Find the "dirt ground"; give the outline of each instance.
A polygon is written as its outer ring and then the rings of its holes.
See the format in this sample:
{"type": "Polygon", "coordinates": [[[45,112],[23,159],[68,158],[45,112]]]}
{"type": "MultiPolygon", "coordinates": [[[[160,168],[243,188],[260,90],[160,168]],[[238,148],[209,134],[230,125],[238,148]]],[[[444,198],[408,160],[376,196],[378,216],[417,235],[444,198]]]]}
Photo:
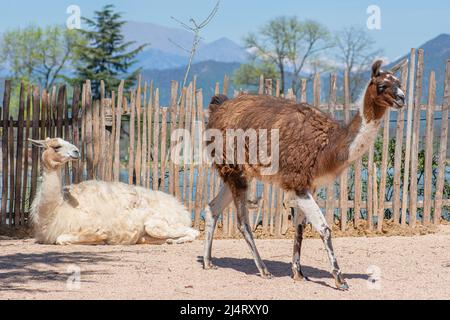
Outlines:
{"type": "Polygon", "coordinates": [[[215,240],[213,252],[218,270],[203,271],[201,264],[202,241],[181,245],[141,246],[73,246],[63,247],[38,245],[32,240],[0,240],[0,299],[450,299],[450,226],[441,226],[438,233],[411,237],[379,237],[339,238],[334,241],[338,260],[350,286],[349,292],[341,292],[334,289],[334,282],[330,275],[326,254],[320,239],[306,239],[303,244],[302,261],[305,274],[311,281],[294,282],[290,277],[290,260],[293,241],[271,239],[257,240],[257,246],[269,269],[276,276],[270,280],[260,278],[244,240],[215,240]]]}

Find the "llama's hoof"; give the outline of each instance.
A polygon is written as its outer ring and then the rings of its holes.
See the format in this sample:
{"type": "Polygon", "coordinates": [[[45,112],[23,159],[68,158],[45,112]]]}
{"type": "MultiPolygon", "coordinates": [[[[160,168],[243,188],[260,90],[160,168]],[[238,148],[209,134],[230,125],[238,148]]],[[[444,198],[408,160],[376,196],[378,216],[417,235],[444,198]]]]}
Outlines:
{"type": "Polygon", "coordinates": [[[341,291],[348,291],[349,289],[349,287],[347,283],[345,282],[344,282],[340,284],[337,284],[337,289],[341,291]]]}
{"type": "Polygon", "coordinates": [[[206,270],[216,270],[219,268],[211,262],[207,262],[203,264],[203,269],[206,270]]]}
{"type": "Polygon", "coordinates": [[[304,281],[309,281],[309,279],[303,275],[299,274],[293,274],[292,279],[295,281],[299,281],[297,282],[304,281]]]}
{"type": "Polygon", "coordinates": [[[274,278],[274,276],[267,270],[263,270],[262,274],[261,272],[261,276],[264,280],[265,279],[269,280],[274,278]]]}

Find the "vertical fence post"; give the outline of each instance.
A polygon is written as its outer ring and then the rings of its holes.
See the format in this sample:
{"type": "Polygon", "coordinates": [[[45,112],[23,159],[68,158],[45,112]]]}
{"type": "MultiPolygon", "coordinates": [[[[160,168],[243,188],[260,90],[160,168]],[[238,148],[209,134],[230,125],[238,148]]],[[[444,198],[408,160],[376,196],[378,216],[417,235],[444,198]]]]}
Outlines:
{"type": "Polygon", "coordinates": [[[25,88],[23,82],[21,85],[20,92],[19,111],[18,116],[17,139],[16,162],[16,168],[15,175],[16,177],[14,207],[14,225],[19,224],[22,219],[21,205],[22,195],[21,197],[22,177],[23,153],[23,135],[24,123],[25,97],[25,88]]]}
{"type": "MultiPolygon", "coordinates": [[[[39,139],[39,127],[40,105],[40,91],[38,87],[34,87],[33,92],[33,103],[32,138],[35,140],[39,139]]],[[[32,146],[32,165],[31,182],[31,186],[29,203],[31,204],[35,196],[36,192],[37,182],[39,163],[39,150],[36,146],[32,146]]]]}
{"type": "Polygon", "coordinates": [[[407,127],[406,140],[405,163],[403,181],[402,207],[401,218],[401,225],[406,226],[407,209],[408,199],[409,179],[410,175],[409,173],[410,169],[411,151],[412,120],[413,115],[414,93],[414,86],[416,59],[416,50],[411,48],[410,64],[408,97],[408,101],[407,105],[408,109],[407,116],[407,127]]]}
{"type": "Polygon", "coordinates": [[[122,105],[124,81],[122,80],[119,86],[116,113],[115,121],[116,120],[115,130],[114,163],[114,181],[119,181],[120,179],[120,143],[121,125],[122,105]]]}
{"type": "Polygon", "coordinates": [[[135,94],[134,90],[131,94],[130,109],[129,134],[129,138],[128,161],[128,182],[130,185],[133,184],[134,171],[135,159],[134,161],[135,151],[135,126],[136,100],[135,94]]]}
{"type": "MultiPolygon", "coordinates": [[[[395,146],[394,161],[394,168],[393,191],[393,218],[394,224],[399,224],[401,204],[401,198],[400,200],[401,190],[401,178],[403,159],[403,147],[404,129],[405,111],[401,109],[397,111],[396,136],[395,140],[396,144],[395,146]]],[[[407,85],[409,69],[406,63],[401,70],[401,76],[402,88],[407,89],[407,85]]]]}
{"type": "MultiPolygon", "coordinates": [[[[345,169],[342,173],[340,177],[340,222],[341,232],[346,230],[347,219],[348,201],[348,169],[345,169]]],[[[346,69],[344,76],[344,108],[343,112],[344,114],[344,120],[345,124],[349,123],[350,114],[349,110],[350,106],[350,96],[349,79],[349,75],[346,69]]]]}
{"type": "Polygon", "coordinates": [[[436,87],[435,72],[431,71],[429,78],[428,98],[427,105],[426,118],[425,141],[425,153],[424,176],[424,195],[423,224],[427,226],[430,222],[432,202],[432,193],[433,159],[433,148],[434,132],[433,128],[434,120],[434,111],[435,105],[436,87]]]}
{"type": "Polygon", "coordinates": [[[419,49],[418,54],[418,61],[416,78],[415,93],[413,108],[413,117],[414,115],[412,132],[411,153],[410,187],[409,216],[410,222],[409,224],[411,228],[415,227],[417,218],[417,199],[418,177],[417,173],[418,169],[418,158],[419,146],[420,132],[421,110],[421,105],[420,105],[422,93],[423,66],[424,60],[424,53],[423,49],[419,49]]]}
{"type": "Polygon", "coordinates": [[[444,96],[442,110],[442,116],[441,131],[439,152],[438,161],[438,172],[436,184],[435,207],[435,213],[433,221],[435,224],[439,223],[441,216],[442,211],[443,191],[446,177],[445,177],[447,145],[448,137],[448,120],[450,104],[450,60],[447,60],[444,87],[444,96]]]}

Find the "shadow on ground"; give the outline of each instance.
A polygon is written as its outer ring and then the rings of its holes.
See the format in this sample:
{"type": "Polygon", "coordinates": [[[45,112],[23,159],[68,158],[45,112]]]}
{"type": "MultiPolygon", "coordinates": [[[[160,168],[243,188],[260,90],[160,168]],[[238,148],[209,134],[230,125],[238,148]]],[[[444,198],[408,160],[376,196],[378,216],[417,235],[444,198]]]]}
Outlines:
{"type": "MultiPolygon", "coordinates": [[[[103,263],[113,261],[114,258],[103,253],[64,252],[47,252],[43,253],[32,253],[28,254],[18,253],[0,256],[0,291],[5,290],[24,291],[45,292],[45,290],[34,289],[29,291],[26,287],[27,282],[60,282],[64,284],[70,275],[70,270],[66,269],[71,265],[80,265],[84,263],[95,264],[103,263]]],[[[95,272],[83,271],[83,276],[105,272],[99,271],[95,272]]]]}
{"type": "MultiPolygon", "coordinates": [[[[257,275],[258,271],[253,259],[244,258],[242,259],[226,257],[227,258],[213,258],[212,260],[213,264],[219,268],[226,268],[231,269],[250,275],[257,275]]],[[[323,281],[318,281],[314,279],[333,279],[333,277],[329,271],[316,268],[310,266],[302,265],[302,272],[310,281],[324,286],[331,287],[323,281]]],[[[267,267],[274,277],[292,277],[291,263],[269,260],[263,260],[267,267]]],[[[366,280],[370,277],[367,274],[353,273],[348,274],[344,272],[345,279],[359,279],[366,280]]],[[[198,258],[198,262],[202,263],[204,258],[200,256],[198,258]]]]}

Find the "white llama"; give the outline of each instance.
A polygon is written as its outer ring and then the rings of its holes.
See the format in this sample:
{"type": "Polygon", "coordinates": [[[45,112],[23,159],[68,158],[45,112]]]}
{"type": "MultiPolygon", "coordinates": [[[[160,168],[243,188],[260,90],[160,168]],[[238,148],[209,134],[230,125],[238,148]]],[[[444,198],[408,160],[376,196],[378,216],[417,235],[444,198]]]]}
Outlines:
{"type": "Polygon", "coordinates": [[[159,191],[150,190],[117,182],[88,181],[75,185],[68,186],[62,189],[61,184],[61,168],[66,162],[79,160],[79,150],[73,145],[59,138],[31,141],[34,145],[45,149],[42,156],[43,174],[43,181],[32,204],[31,217],[37,242],[45,244],[56,244],[60,245],[77,244],[104,244],[121,245],[155,243],[182,243],[192,241],[199,235],[198,231],[191,228],[191,218],[189,212],[172,196],[159,191]]]}

